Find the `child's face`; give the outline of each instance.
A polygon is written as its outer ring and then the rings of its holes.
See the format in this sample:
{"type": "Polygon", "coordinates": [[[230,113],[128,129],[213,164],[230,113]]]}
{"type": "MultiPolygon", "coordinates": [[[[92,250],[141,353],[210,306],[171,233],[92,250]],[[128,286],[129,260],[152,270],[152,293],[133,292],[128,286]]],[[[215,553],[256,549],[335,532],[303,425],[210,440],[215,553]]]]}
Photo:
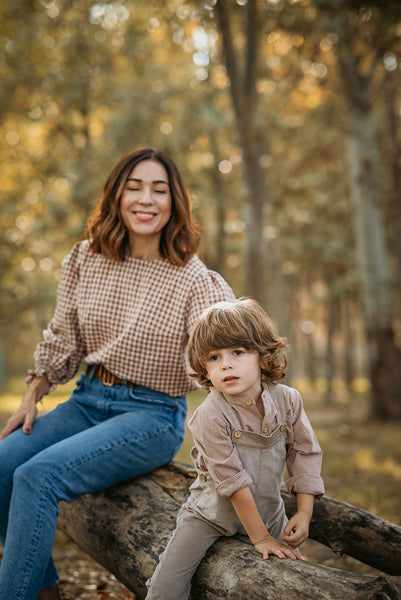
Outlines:
{"type": "Polygon", "coordinates": [[[237,396],[245,396],[257,400],[261,392],[261,364],[259,352],[239,347],[232,348],[218,349],[208,352],[205,363],[208,378],[216,389],[222,393],[237,396]]]}

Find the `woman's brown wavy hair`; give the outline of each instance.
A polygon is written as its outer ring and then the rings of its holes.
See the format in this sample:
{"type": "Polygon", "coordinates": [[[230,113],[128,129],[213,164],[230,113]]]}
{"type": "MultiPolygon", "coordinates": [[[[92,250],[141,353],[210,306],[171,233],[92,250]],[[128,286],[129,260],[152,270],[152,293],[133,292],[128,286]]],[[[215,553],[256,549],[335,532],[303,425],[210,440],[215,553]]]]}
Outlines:
{"type": "Polygon", "coordinates": [[[263,366],[261,370],[261,378],[276,384],[284,377],[287,365],[286,348],[286,339],[279,336],[273,323],[262,307],[254,300],[250,298],[241,298],[233,301],[225,301],[214,304],[203,312],[192,332],[188,344],[188,360],[193,371],[190,375],[204,387],[211,388],[211,383],[207,376],[207,371],[205,365],[209,352],[220,349],[240,347],[258,352],[263,366]]]}
{"type": "Polygon", "coordinates": [[[175,163],[166,152],[149,148],[136,148],[121,158],[114,168],[103,186],[98,204],[88,217],[87,224],[87,231],[89,239],[89,249],[108,258],[121,261],[129,254],[129,236],[122,219],[120,206],[123,193],[128,177],[136,165],[145,160],[155,160],[164,166],[168,175],[172,206],[170,219],[162,231],[159,250],[162,257],[168,259],[177,266],[187,263],[196,252],[200,242],[200,234],[198,225],[193,218],[189,193],[184,183],[182,176],[175,163]]]}

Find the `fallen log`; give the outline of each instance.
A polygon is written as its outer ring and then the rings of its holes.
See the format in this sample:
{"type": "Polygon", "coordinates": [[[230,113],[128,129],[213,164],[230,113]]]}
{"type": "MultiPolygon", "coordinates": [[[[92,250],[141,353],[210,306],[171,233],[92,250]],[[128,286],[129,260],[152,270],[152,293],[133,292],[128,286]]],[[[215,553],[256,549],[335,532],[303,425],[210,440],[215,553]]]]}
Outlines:
{"type": "MultiPolygon", "coordinates": [[[[146,475],[95,494],[84,496],[73,502],[61,502],[58,527],[85,552],[111,572],[133,592],[138,600],[142,600],[146,594],[145,582],[151,575],[175,525],[176,512],[187,496],[194,474],[190,466],[179,463],[172,463],[146,475]]],[[[346,600],[401,599],[401,577],[382,574],[376,575],[359,574],[301,561],[280,560],[272,556],[267,563],[259,558],[252,547],[237,538],[222,538],[212,546],[199,567],[193,581],[191,600],[250,600],[285,600],[295,595],[300,600],[346,600]]],[[[328,498],[316,503],[310,537],[331,546],[336,552],[367,558],[367,564],[381,565],[383,571],[401,576],[401,528],[351,506],[328,498]]],[[[295,506],[292,498],[283,490],[287,513],[291,514],[295,506]]]]}
{"type": "MultiPolygon", "coordinates": [[[[329,497],[324,497],[321,501],[315,502],[313,516],[310,526],[310,538],[327,546],[338,556],[348,555],[387,574],[401,575],[401,527],[375,516],[368,512],[351,505],[329,497]]],[[[285,502],[286,512],[289,517],[296,512],[296,499],[288,494],[285,490],[281,491],[285,502]]]]}

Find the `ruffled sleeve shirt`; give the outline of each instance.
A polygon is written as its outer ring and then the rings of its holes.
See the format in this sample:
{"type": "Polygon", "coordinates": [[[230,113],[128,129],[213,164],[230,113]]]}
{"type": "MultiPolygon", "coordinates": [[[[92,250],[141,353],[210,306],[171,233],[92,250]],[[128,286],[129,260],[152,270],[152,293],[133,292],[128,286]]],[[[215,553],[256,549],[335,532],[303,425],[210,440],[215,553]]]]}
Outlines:
{"type": "Polygon", "coordinates": [[[77,243],[62,263],[63,271],[58,290],[56,311],[35,351],[36,375],[46,374],[53,388],[59,383],[65,383],[75,375],[83,359],[89,365],[102,364],[115,375],[132,382],[174,396],[181,396],[195,389],[196,385],[187,375],[184,350],[190,333],[201,312],[215,302],[235,299],[230,287],[220,275],[208,269],[196,255],[185,266],[175,266],[165,259],[147,260],[128,257],[122,262],[112,260],[88,250],[88,241],[77,243]]]}

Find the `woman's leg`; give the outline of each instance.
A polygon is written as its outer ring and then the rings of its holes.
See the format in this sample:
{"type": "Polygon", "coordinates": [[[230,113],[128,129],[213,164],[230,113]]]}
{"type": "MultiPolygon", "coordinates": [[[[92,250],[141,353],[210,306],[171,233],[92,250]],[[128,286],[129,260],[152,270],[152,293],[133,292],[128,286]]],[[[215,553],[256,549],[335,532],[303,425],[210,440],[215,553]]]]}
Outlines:
{"type": "Polygon", "coordinates": [[[211,525],[186,509],[184,504],[177,517],[177,525],[166,548],[159,558],[159,562],[151,579],[147,581],[148,592],[145,600],[187,600],[190,594],[192,578],[198,566],[208,549],[222,534],[211,525]]]}
{"type": "MultiPolygon", "coordinates": [[[[72,500],[83,494],[99,490],[121,481],[144,473],[169,461],[182,441],[185,416],[183,412],[183,399],[172,399],[143,388],[128,388],[124,386],[108,387],[94,380],[85,383],[75,395],[84,419],[92,422],[92,427],[59,442],[40,452],[16,469],[10,505],[9,520],[2,564],[0,570],[0,598],[12,598],[16,600],[35,600],[41,587],[50,555],[55,533],[59,499],[72,500]]],[[[60,409],[59,417],[64,418],[60,409]]]]}
{"type": "MultiPolygon", "coordinates": [[[[0,543],[4,548],[6,539],[10,502],[12,491],[14,474],[17,468],[25,463],[38,453],[57,442],[78,432],[91,425],[88,420],[72,399],[48,413],[37,418],[29,435],[23,434],[21,427],[0,442],[0,543]]],[[[54,585],[58,580],[57,572],[50,556],[43,583],[44,587],[54,585]]]]}

